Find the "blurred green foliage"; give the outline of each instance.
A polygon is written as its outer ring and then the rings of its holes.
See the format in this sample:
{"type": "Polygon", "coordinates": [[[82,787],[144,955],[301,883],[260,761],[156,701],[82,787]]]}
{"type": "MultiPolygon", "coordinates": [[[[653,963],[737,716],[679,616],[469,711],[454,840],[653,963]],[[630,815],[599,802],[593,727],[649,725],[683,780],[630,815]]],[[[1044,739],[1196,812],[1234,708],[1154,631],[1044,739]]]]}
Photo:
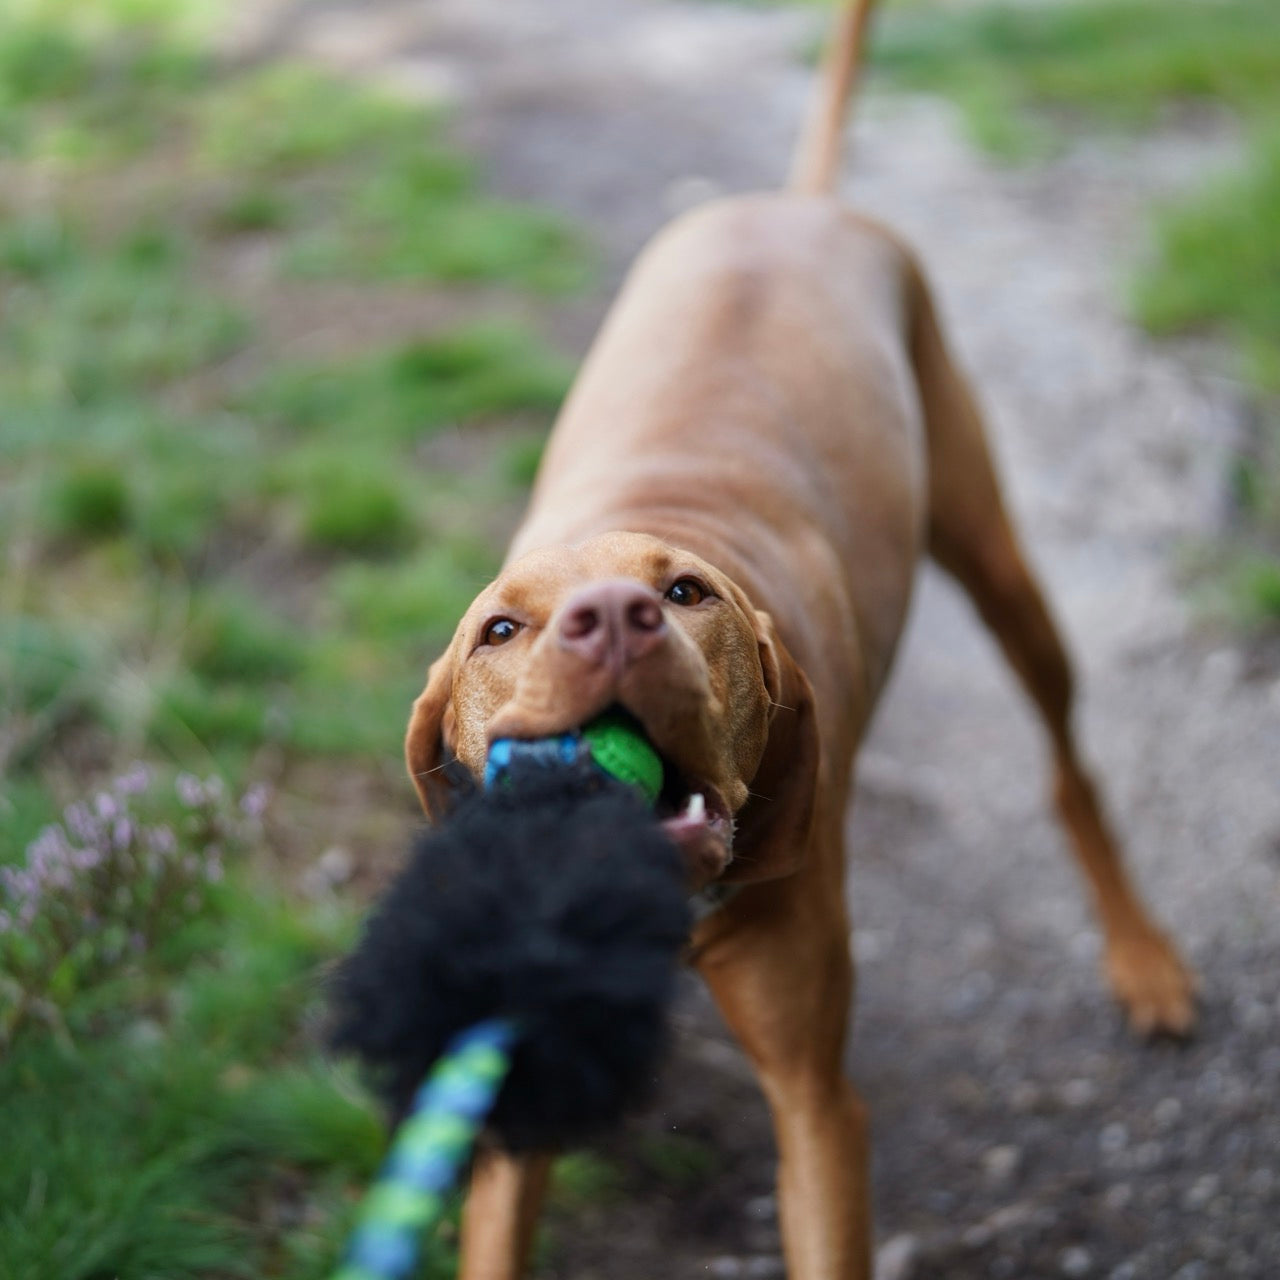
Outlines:
{"type": "Polygon", "coordinates": [[[373,1174],[384,1143],[382,1128],[374,1109],[306,1045],[305,1023],[317,1015],[316,965],[350,941],[353,914],[291,906],[261,885],[230,886],[220,900],[221,922],[207,915],[170,940],[170,952],[182,955],[182,978],[148,961],[127,990],[93,993],[96,1034],[72,1043],[30,1032],[19,1037],[0,1061],[0,1120],[8,1153],[0,1166],[0,1219],[4,1224],[3,1280],[173,1277],[278,1275],[303,1280],[325,1276],[351,1219],[354,1192],[373,1174]],[[275,1199],[301,1196],[303,1209],[288,1221],[256,1208],[275,1199]],[[276,1260],[282,1252],[297,1260],[282,1269],[276,1260]]]}
{"type": "MultiPolygon", "coordinates": [[[[1165,211],[1156,224],[1157,265],[1139,277],[1135,300],[1141,320],[1156,333],[1174,333],[1211,325],[1225,332],[1246,355],[1251,378],[1266,391],[1280,396],[1280,265],[1280,106],[1270,132],[1258,137],[1245,172],[1212,181],[1202,192],[1165,211]]],[[[1275,71],[1280,85],[1280,56],[1275,71]]]]}
{"type": "Polygon", "coordinates": [[[589,258],[563,222],[533,207],[488,199],[481,195],[473,166],[441,141],[439,122],[422,109],[296,64],[276,64],[222,87],[210,100],[197,144],[199,157],[212,169],[254,184],[238,209],[282,220],[280,197],[267,203],[262,183],[306,193],[292,202],[294,237],[285,254],[286,268],[309,278],[428,279],[455,282],[498,281],[551,292],[571,290],[586,282],[589,258]]]}
{"type": "Polygon", "coordinates": [[[1239,460],[1235,489],[1245,519],[1243,568],[1231,554],[1221,575],[1249,618],[1280,618],[1274,571],[1280,551],[1280,255],[1280,7],[1271,0],[1074,0],[1046,4],[945,9],[923,4],[885,17],[873,46],[874,62],[899,84],[954,96],[975,139],[993,153],[1014,160],[1046,155],[1081,127],[1131,129],[1177,124],[1189,111],[1224,108],[1236,116],[1246,139],[1240,171],[1211,178],[1201,189],[1169,202],[1155,217],[1152,251],[1132,282],[1133,305],[1139,319],[1155,334],[1213,333],[1228,340],[1244,377],[1258,390],[1263,422],[1249,458],[1239,460]]]}
{"type": "MultiPolygon", "coordinates": [[[[483,195],[474,166],[450,147],[438,115],[300,64],[224,68],[202,53],[177,5],[108,3],[92,17],[54,0],[30,0],[0,16],[0,55],[12,101],[9,153],[13,177],[0,200],[0,393],[7,410],[0,445],[0,533],[24,566],[5,577],[4,603],[58,654],[76,646],[88,623],[100,661],[67,686],[116,681],[125,669],[151,689],[122,720],[118,697],[76,697],[73,712],[19,725],[23,741],[0,757],[32,763],[90,720],[115,733],[139,729],[161,749],[243,753],[298,732],[309,750],[342,750],[348,691],[325,686],[336,674],[365,680],[362,705],[382,711],[399,702],[376,736],[358,732],[345,740],[395,753],[413,678],[454,621],[462,593],[428,585],[413,613],[419,629],[365,634],[362,613],[326,610],[327,580],[349,555],[409,566],[422,544],[450,546],[459,476],[419,460],[428,432],[547,418],[568,384],[566,362],[502,314],[455,330],[398,328],[385,347],[370,346],[357,320],[328,317],[347,355],[304,359],[290,331],[309,332],[307,293],[328,276],[357,291],[385,274],[421,281],[475,279],[534,289],[580,282],[587,256],[560,221],[483,195]],[[243,236],[266,237],[263,273],[301,294],[283,323],[259,313],[263,290],[222,287],[243,236]],[[97,147],[73,153],[53,139],[102,116],[97,147]],[[229,573],[249,579],[223,598],[203,587],[229,573]],[[266,603],[282,584],[288,610],[266,603]],[[305,258],[311,282],[290,279],[305,258]]],[[[481,445],[470,462],[476,495],[489,506],[515,500],[528,475],[487,465],[481,445]]],[[[0,677],[0,706],[31,703],[12,665],[0,677]]]]}
{"type": "MultiPolygon", "coordinates": [[[[566,361],[515,318],[585,281],[591,260],[578,233],[544,211],[492,198],[476,165],[452,147],[441,115],[301,63],[234,63],[213,57],[206,37],[226,19],[226,0],[11,0],[0,8],[0,789],[0,865],[13,864],[67,802],[134,755],[278,783],[293,822],[276,828],[278,849],[220,895],[221,904],[168,937],[132,980],[71,993],[73,1040],[34,1025],[0,1056],[0,1280],[242,1276],[325,1278],[385,1140],[380,1120],[358,1089],[317,1057],[318,969],[351,940],[354,911],[297,900],[296,872],[333,842],[367,853],[372,839],[413,821],[411,787],[394,787],[405,720],[426,666],[499,558],[499,537],[531,477],[505,460],[542,433],[567,383],[566,361]]],[[[451,1275],[451,1223],[431,1245],[427,1277],[451,1275]]]]}
{"type": "Polygon", "coordinates": [[[1037,5],[994,4],[951,8],[922,4],[889,14],[878,28],[872,51],[873,64],[909,87],[956,96],[977,139],[996,150],[1018,153],[1053,144],[1069,112],[1080,121],[1133,127],[1154,124],[1176,104],[1191,102],[1227,103],[1245,118],[1275,111],[1280,63],[1280,10],[1268,0],[1222,0],[1208,5],[1192,0],[1059,0],[1037,5]]]}
{"type": "Polygon", "coordinates": [[[263,420],[313,437],[322,433],[335,442],[355,435],[361,443],[402,444],[443,426],[530,411],[548,413],[558,404],[568,386],[569,366],[524,330],[506,325],[472,326],[412,342],[374,355],[317,364],[283,365],[271,371],[249,398],[248,406],[263,420]]]}

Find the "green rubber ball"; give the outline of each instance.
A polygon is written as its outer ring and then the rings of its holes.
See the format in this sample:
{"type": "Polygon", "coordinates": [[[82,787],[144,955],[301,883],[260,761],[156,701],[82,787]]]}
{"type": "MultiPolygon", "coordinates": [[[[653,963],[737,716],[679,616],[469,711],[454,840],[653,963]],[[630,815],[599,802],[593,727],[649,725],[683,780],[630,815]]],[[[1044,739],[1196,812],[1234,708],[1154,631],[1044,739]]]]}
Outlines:
{"type": "Polygon", "coordinates": [[[608,711],[582,728],[582,736],[589,746],[593,760],[601,769],[623,782],[638,788],[650,805],[655,802],[663,786],[663,765],[658,755],[630,716],[608,711]]]}

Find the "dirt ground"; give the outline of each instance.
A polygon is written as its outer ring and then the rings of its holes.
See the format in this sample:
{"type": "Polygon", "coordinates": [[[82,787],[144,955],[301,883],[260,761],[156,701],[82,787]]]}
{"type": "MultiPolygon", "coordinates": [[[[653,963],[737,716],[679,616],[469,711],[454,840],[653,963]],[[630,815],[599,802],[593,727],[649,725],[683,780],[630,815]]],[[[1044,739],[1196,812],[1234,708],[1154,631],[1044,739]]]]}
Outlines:
{"type": "MultiPolygon", "coordinates": [[[[1241,395],[1198,349],[1154,346],[1122,317],[1124,277],[1140,252],[1144,206],[1229,160],[1234,140],[1225,125],[1204,120],[1145,140],[1075,145],[1053,163],[1015,172],[994,167],[965,146],[950,108],[932,100],[874,94],[858,110],[846,194],[907,235],[930,269],[957,349],[980,389],[1014,509],[1080,665],[1084,694],[1079,723],[1143,887],[1204,978],[1202,1029],[1189,1047],[1131,1041],[1095,975],[1099,939],[1043,798],[1044,758],[1034,725],[963,600],[933,571],[924,574],[894,681],[861,760],[849,884],[860,978],[850,1068],[872,1113],[879,1279],[1094,1276],[1123,1280],[1266,1279],[1280,1274],[1280,771],[1280,669],[1272,657],[1205,626],[1194,614],[1179,574],[1186,550],[1227,520],[1223,458],[1248,419],[1241,395]]],[[[499,192],[534,199],[581,219],[600,243],[611,287],[634,251],[669,215],[711,194],[774,185],[782,173],[811,77],[795,53],[813,33],[814,14],[645,0],[435,0],[429,4],[340,1],[256,12],[237,36],[250,45],[295,50],[454,104],[462,138],[489,162],[499,192]]],[[[712,1164],[680,1191],[635,1167],[624,1196],[561,1225],[539,1271],[543,1279],[781,1276],[767,1116],[746,1068],[693,983],[679,1016],[679,1048],[657,1107],[610,1147],[618,1158],[672,1131],[711,1145],[712,1164]]],[[[606,289],[563,314],[559,337],[581,350],[608,299],[606,289]]]]}

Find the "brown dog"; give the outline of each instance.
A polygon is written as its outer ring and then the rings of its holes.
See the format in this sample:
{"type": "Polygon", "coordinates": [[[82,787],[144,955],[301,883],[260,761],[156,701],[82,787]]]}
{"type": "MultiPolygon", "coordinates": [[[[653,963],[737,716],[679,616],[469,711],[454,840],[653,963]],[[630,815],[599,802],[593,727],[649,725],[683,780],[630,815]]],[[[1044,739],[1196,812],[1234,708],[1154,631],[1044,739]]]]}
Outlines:
{"type": "MultiPolygon", "coordinates": [[[[553,433],[528,512],[501,575],[476,598],[416,703],[407,738],[408,765],[429,813],[439,810],[450,756],[479,776],[491,739],[561,733],[618,703],[636,715],[667,764],[666,824],[688,853],[691,883],[741,886],[695,930],[693,957],[761,1078],[778,1136],[781,1215],[789,1274],[797,1280],[867,1277],[871,1264],[864,1109],[840,1069],[853,988],[843,887],[844,829],[855,753],[893,658],[920,558],[928,550],[968,591],[1040,713],[1055,753],[1057,807],[1099,907],[1110,986],[1139,1031],[1186,1032],[1192,1020],[1192,978],[1132,890],[1071,736],[1071,674],[1060,640],[1007,519],[973,399],[947,353],[919,267],[896,239],[831,197],[843,113],[869,4],[845,12],[828,61],[819,108],[791,192],[720,201],[678,221],[642,255],[598,338],[553,433]]],[[[462,1274],[469,1280],[514,1280],[523,1265],[549,1161],[492,1155],[478,1163],[466,1214],[462,1274]]]]}

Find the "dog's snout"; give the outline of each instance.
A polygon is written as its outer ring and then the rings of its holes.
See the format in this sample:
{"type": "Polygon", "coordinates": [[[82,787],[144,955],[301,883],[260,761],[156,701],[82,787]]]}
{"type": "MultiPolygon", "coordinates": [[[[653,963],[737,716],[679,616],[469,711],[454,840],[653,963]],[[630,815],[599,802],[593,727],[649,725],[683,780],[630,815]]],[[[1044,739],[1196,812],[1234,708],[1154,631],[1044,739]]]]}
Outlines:
{"type": "Polygon", "coordinates": [[[562,607],[558,628],[558,639],[561,646],[595,665],[622,665],[635,661],[650,651],[662,639],[666,626],[660,597],[650,588],[637,580],[615,579],[593,584],[575,593],[562,607]]]}

